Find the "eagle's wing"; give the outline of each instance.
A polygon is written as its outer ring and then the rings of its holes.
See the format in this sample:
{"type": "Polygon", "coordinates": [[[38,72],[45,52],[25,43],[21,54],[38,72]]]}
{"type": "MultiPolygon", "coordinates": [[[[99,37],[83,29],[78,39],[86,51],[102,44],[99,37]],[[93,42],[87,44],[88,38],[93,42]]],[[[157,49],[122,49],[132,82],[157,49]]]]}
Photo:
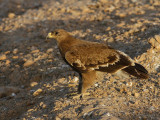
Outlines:
{"type": "Polygon", "coordinates": [[[65,57],[66,61],[72,66],[78,70],[84,72],[82,71],[86,71],[97,70],[111,73],[115,72],[120,69],[124,68],[128,66],[131,66],[133,63],[132,59],[130,58],[125,54],[107,46],[108,45],[98,44],[100,43],[95,43],[93,44],[83,44],[77,45],[71,48],[70,49],[67,53],[66,51],[65,57]]]}

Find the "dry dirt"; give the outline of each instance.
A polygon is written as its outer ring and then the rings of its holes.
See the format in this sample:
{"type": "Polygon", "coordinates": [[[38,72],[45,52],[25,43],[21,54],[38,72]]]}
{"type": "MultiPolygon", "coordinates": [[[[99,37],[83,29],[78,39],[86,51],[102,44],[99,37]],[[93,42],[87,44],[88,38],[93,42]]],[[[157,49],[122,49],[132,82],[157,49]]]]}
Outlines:
{"type": "Polygon", "coordinates": [[[73,0],[0,0],[0,120],[74,120],[156,120],[160,120],[160,49],[160,0],[73,0]],[[95,84],[95,86],[88,90],[91,94],[82,99],[69,97],[66,95],[77,90],[78,81],[79,79],[78,74],[71,69],[62,59],[54,40],[46,40],[46,36],[49,31],[56,29],[57,28],[61,28],[66,30],[76,37],[82,39],[99,42],[107,44],[128,54],[136,61],[146,67],[150,74],[150,78],[147,80],[141,80],[134,78],[127,79],[109,74],[105,75],[103,80],[95,84]]]}

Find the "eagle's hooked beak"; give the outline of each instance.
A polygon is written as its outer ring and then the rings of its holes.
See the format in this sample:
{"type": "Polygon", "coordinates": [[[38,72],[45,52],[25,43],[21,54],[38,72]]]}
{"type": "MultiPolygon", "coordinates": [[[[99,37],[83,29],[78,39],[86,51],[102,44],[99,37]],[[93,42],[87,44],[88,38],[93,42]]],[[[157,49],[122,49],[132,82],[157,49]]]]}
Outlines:
{"type": "Polygon", "coordinates": [[[47,39],[48,38],[52,38],[53,37],[51,32],[49,33],[48,34],[46,38],[47,39]]]}
{"type": "Polygon", "coordinates": [[[50,31],[50,33],[48,33],[47,37],[46,35],[46,40],[49,38],[53,38],[53,35],[50,31]]]}

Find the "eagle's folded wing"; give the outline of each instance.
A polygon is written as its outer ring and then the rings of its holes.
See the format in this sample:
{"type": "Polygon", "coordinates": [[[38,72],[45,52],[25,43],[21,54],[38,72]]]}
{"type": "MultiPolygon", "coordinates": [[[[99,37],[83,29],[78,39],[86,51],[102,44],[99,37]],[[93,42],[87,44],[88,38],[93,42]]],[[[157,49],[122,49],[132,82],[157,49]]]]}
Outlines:
{"type": "Polygon", "coordinates": [[[132,64],[132,60],[125,54],[109,47],[105,45],[101,44],[80,44],[82,45],[77,45],[73,47],[65,54],[65,58],[68,63],[75,68],[80,71],[86,71],[97,70],[112,73],[112,72],[116,72],[118,70],[126,67],[131,65],[132,64]]]}

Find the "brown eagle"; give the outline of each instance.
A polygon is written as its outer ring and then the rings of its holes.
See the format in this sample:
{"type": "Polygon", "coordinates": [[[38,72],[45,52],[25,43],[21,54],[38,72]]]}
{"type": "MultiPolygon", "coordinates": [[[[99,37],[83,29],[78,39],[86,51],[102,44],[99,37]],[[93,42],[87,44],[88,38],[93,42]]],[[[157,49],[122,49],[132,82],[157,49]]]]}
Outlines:
{"type": "Polygon", "coordinates": [[[57,29],[48,34],[47,38],[52,38],[56,40],[58,44],[58,47],[62,56],[66,62],[68,64],[73,68],[80,74],[81,78],[79,83],[79,87],[78,92],[82,94],[84,94],[89,87],[95,83],[96,79],[96,72],[101,71],[99,72],[114,73],[119,73],[136,77],[142,79],[148,79],[149,77],[148,71],[141,65],[137,63],[136,63],[126,54],[111,47],[104,44],[77,39],[70,35],[69,33],[62,29],[57,29]]]}

